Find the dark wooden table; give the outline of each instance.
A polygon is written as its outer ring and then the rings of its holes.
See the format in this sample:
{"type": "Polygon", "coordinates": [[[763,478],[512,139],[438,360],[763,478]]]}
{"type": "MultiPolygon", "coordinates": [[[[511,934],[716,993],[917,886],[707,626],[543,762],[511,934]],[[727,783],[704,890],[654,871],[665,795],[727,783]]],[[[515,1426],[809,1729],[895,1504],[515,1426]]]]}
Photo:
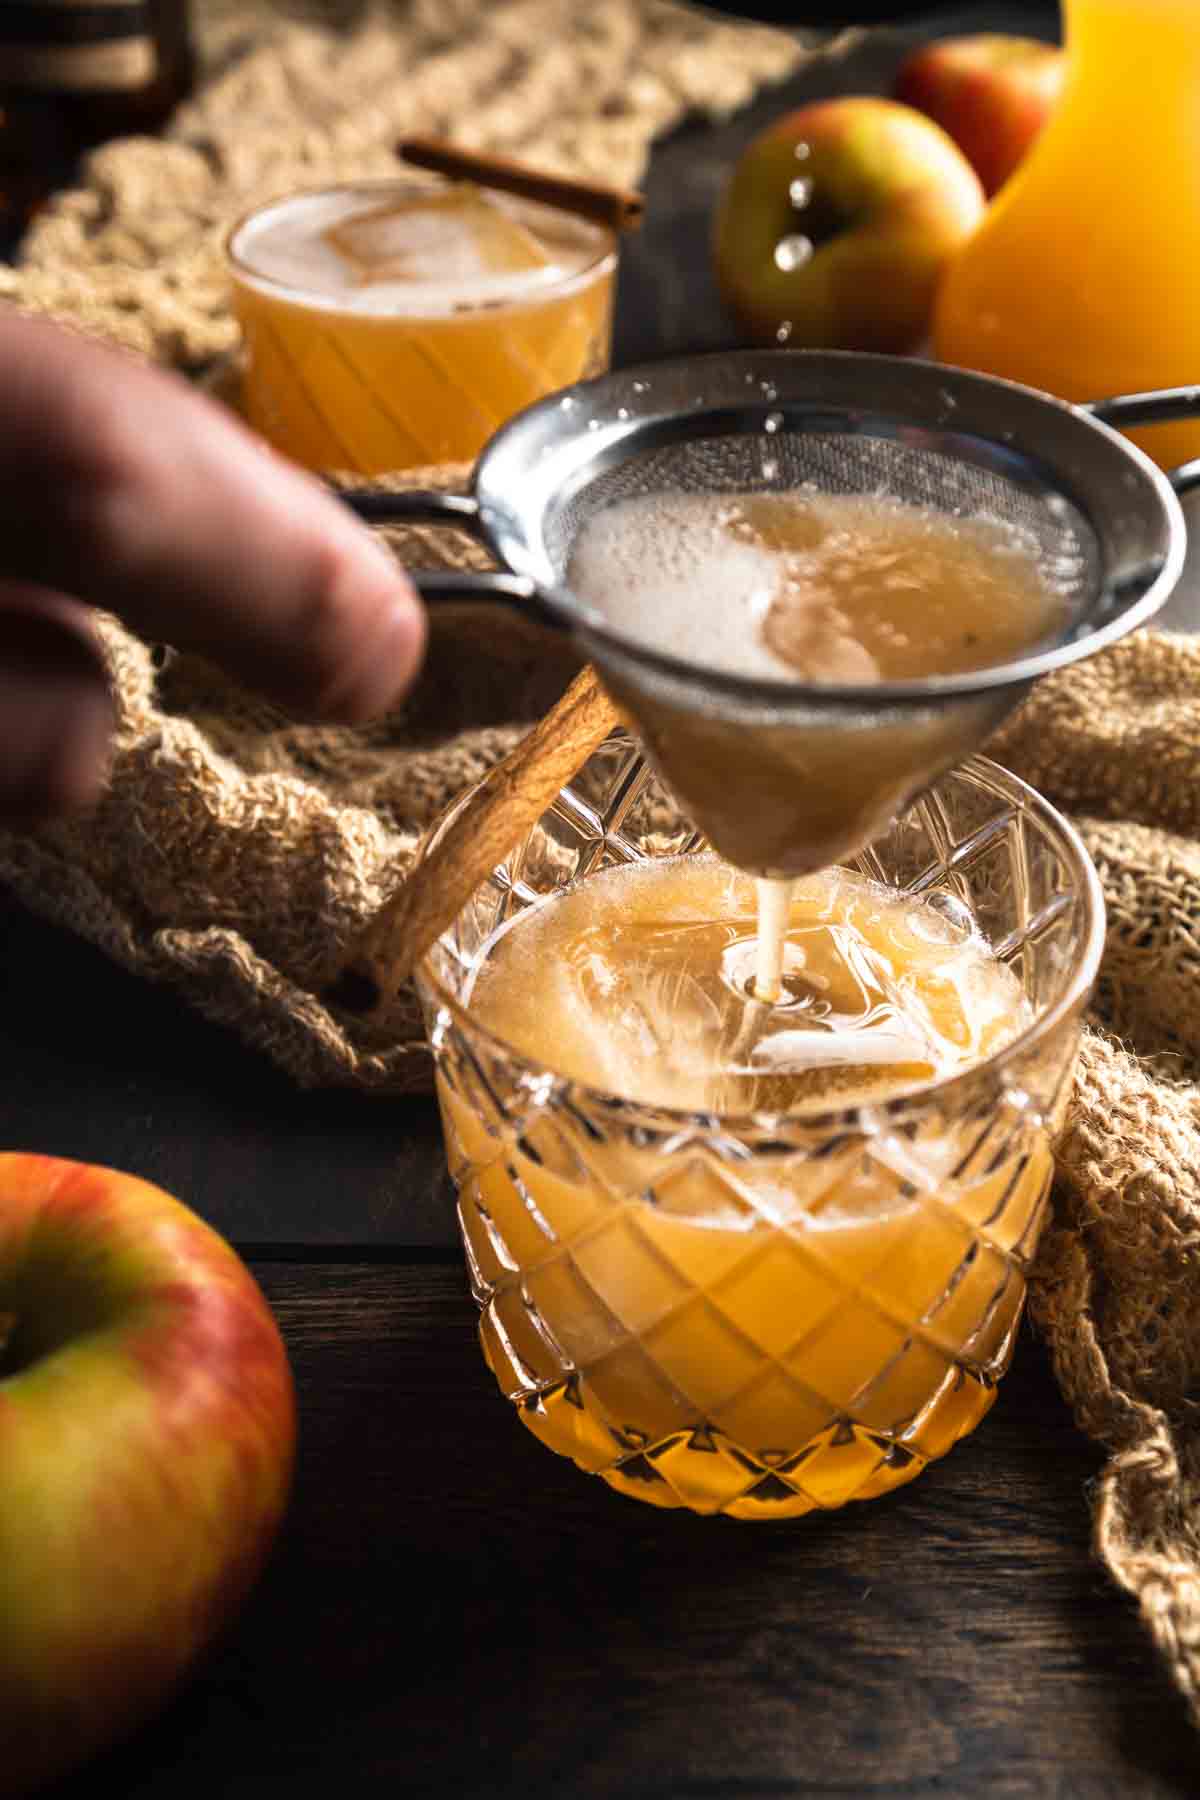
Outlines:
{"type": "MultiPolygon", "coordinates": [[[[1090,1554],[1087,1492],[1100,1456],[1073,1428],[1037,1341],[1027,1334],[998,1406],[972,1440],[900,1495],[834,1516],[760,1529],[639,1508],[540,1449],[500,1401],[478,1355],[432,1105],[297,1093],[275,1071],[218,1029],[0,897],[0,1142],[106,1162],[140,1173],[176,1191],[240,1245],[279,1315],[299,1382],[301,1447],[293,1504],[273,1562],[234,1631],[184,1694],[134,1740],[58,1790],[60,1800],[82,1800],[102,1778],[122,1797],[431,1794],[717,1800],[800,1795],[1162,1797],[1200,1792],[1200,1748],[1130,1609],[1090,1554]]],[[[707,217],[722,167],[754,128],[787,105],[829,87],[882,87],[912,32],[876,40],[848,66],[809,74],[721,130],[684,130],[657,153],[649,181],[650,224],[625,265],[617,344],[620,359],[729,341],[707,274],[707,217]]],[[[996,5],[939,17],[937,27],[1046,24],[1046,14],[996,5]]]]}

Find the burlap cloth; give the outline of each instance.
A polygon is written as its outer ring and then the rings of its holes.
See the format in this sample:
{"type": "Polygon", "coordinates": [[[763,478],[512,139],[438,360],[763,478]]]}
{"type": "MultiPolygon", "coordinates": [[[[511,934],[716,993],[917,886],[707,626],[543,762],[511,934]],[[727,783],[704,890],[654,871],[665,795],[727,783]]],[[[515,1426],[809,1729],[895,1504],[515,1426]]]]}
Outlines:
{"type": "MultiPolygon", "coordinates": [[[[1080,1425],[1110,1451],[1095,1497],[1096,1548],[1116,1580],[1132,1594],[1196,1722],[1200,1723],[1200,1266],[1200,646],[1146,633],[1043,686],[990,749],[1075,818],[1099,867],[1110,909],[1108,948],[1058,1163],[1057,1208],[1032,1281],[1032,1309],[1080,1425]]],[[[93,816],[26,836],[0,835],[0,877],[33,909],[79,932],[133,971],[166,982],[282,1065],[301,1084],[349,1084],[393,1094],[427,1089],[431,1073],[414,1004],[391,1041],[373,1042],[314,998],[342,949],[410,868],[421,828],[551,703],[575,667],[571,651],[467,609],[439,618],[423,682],[403,712],[358,732],[295,725],[194,659],[157,651],[105,621],[120,716],[111,788],[93,816]]],[[[303,23],[259,2],[197,5],[204,80],[163,141],[114,144],[93,155],[80,190],[62,196],[29,234],[19,267],[0,272],[0,291],[25,306],[64,315],[182,368],[200,369],[234,343],[218,247],[225,225],[249,203],[306,181],[387,169],[400,131],[441,131],[604,178],[637,181],[651,139],[690,110],[729,111],[796,66],[804,48],[772,31],[728,26],[653,0],[414,0],[399,9],[311,6],[303,23]]],[[[411,564],[479,565],[480,552],[443,534],[409,533],[396,547],[411,564]]],[[[417,476],[455,486],[467,472],[450,468],[417,476]]]]}

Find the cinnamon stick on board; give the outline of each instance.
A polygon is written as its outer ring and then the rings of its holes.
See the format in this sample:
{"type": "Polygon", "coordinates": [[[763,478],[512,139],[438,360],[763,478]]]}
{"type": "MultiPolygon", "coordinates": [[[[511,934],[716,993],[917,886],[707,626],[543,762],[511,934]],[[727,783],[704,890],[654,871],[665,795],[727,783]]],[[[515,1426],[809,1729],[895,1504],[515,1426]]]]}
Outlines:
{"type": "Polygon", "coordinates": [[[566,211],[619,234],[637,229],[643,220],[644,198],[640,192],[559,176],[501,156],[465,149],[445,140],[413,137],[400,140],[395,149],[402,160],[414,166],[455,180],[468,181],[566,211]]]}
{"type": "Polygon", "coordinates": [[[483,881],[534,824],[554,798],[621,719],[590,665],[586,666],[548,714],[484,778],[432,850],[376,916],[351,951],[325,995],[332,1003],[377,1018],[384,1016],[413,969],[483,881]]]}

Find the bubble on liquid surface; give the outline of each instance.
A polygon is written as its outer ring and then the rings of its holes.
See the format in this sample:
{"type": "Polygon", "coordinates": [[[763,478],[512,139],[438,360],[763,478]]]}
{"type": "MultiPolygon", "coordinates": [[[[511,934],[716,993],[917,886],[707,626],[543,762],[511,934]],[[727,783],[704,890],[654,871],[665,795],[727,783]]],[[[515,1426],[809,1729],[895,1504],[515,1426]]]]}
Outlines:
{"type": "Polygon", "coordinates": [[[774,435],[780,430],[784,423],[783,414],[776,412],[767,415],[764,421],[764,430],[769,434],[774,435]]]}
{"type": "MultiPolygon", "coordinates": [[[[779,997],[768,1003],[775,1013],[810,1013],[822,1020],[830,1011],[827,995],[831,985],[829,977],[818,971],[808,971],[805,951],[801,945],[788,941],[783,946],[781,978],[782,990],[779,997]]],[[[756,988],[757,936],[748,934],[733,939],[720,954],[719,967],[722,981],[734,996],[741,1001],[758,999],[756,988]]]]}
{"type": "Polygon", "coordinates": [[[793,207],[801,211],[810,204],[814,189],[814,184],[811,178],[807,177],[793,179],[789,187],[789,198],[793,207]]]}
{"type": "Polygon", "coordinates": [[[1034,556],[1022,563],[1008,532],[974,519],[957,522],[918,508],[853,496],[829,496],[788,489],[789,463],[778,455],[788,415],[764,407],[761,434],[749,446],[759,465],[755,492],[712,495],[669,491],[622,500],[585,520],[572,546],[567,583],[620,633],[650,648],[732,674],[854,682],[945,672],[1008,659],[1044,634],[1057,609],[1034,556]]]}
{"type": "Polygon", "coordinates": [[[703,665],[777,678],[787,670],[762,644],[760,624],[779,587],[779,560],[767,550],[734,536],[738,516],[736,500],[715,510],[711,497],[677,494],[640,497],[597,512],[584,525],[573,543],[568,578],[572,590],[599,609],[615,629],[651,647],[703,665]]]}
{"type": "Polygon", "coordinates": [[[964,944],[976,936],[976,924],[970,907],[950,890],[939,889],[923,896],[923,905],[913,910],[908,920],[909,926],[915,935],[932,944],[964,944]]]}

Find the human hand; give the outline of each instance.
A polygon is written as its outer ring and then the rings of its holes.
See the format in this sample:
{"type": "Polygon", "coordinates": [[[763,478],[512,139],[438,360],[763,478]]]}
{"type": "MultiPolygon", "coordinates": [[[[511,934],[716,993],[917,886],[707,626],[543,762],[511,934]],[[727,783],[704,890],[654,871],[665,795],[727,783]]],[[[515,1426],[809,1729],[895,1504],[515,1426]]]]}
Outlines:
{"type": "Polygon", "coordinates": [[[239,679],[297,713],[360,724],[399,701],[415,674],[424,648],[425,620],[414,589],[382,546],[312,478],[289,465],[183,380],[42,320],[0,311],[0,820],[21,825],[88,805],[99,794],[107,768],[114,708],[88,609],[98,606],[119,616],[139,634],[207,655],[239,679]]]}

